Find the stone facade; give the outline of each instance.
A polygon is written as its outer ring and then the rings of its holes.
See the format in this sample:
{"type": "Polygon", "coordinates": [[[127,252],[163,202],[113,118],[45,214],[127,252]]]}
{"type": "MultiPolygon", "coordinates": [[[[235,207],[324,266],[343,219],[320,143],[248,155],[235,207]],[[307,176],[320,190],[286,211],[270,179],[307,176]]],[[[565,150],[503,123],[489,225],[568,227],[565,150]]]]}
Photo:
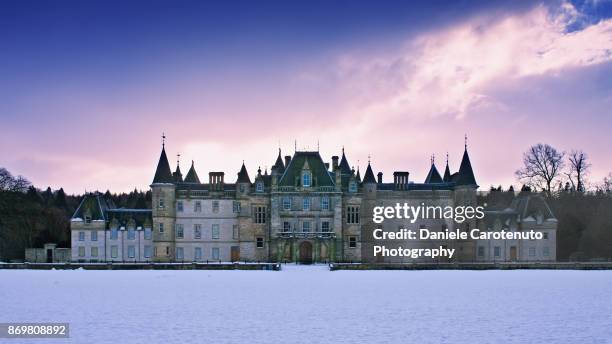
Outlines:
{"type": "MultiPolygon", "coordinates": [[[[376,179],[370,162],[363,177],[350,166],[343,149],[341,158],[333,156],[330,164],[324,162],[318,151],[296,151],[293,156],[282,157],[280,151],[270,173],[259,170],[252,182],[243,163],[235,183],[226,183],[224,172],[209,172],[208,182],[201,182],[193,163],[184,179],[179,167],[172,173],[163,147],[152,185],[152,210],[116,209],[98,193],[86,197],[72,219],[72,261],[145,261],[168,262],[244,261],[301,262],[362,261],[373,243],[372,232],[376,227],[387,231],[395,231],[407,225],[403,220],[386,220],[381,225],[373,222],[372,211],[375,206],[393,206],[398,203],[416,206],[423,204],[442,207],[476,206],[477,186],[466,147],[458,173],[451,173],[447,162],[444,176],[440,175],[433,161],[426,180],[422,183],[411,182],[408,172],[395,172],[392,184],[383,182],[381,172],[376,179]]],[[[556,219],[542,198],[518,199],[509,209],[502,211],[489,211],[482,221],[469,220],[460,224],[445,219],[420,219],[410,227],[439,231],[459,229],[465,231],[475,228],[494,230],[508,228],[514,231],[533,229],[546,233],[546,239],[536,242],[506,242],[463,240],[414,241],[411,248],[432,248],[441,246],[456,249],[454,261],[542,261],[555,259],[556,219]]],[[[409,262],[404,260],[387,259],[383,262],[409,262]]]]}

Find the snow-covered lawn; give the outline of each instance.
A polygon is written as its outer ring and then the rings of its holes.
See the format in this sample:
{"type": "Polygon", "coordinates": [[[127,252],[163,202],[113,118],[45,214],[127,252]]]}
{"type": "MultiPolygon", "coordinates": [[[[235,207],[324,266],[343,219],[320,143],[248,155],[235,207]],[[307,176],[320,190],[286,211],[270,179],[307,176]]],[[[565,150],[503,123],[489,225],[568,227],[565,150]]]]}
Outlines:
{"type": "MultiPolygon", "coordinates": [[[[279,272],[267,271],[58,271],[0,270],[0,322],[70,322],[71,339],[27,340],[33,343],[233,343],[588,343],[609,343],[612,338],[612,271],[343,271],[329,272],[325,266],[289,266],[279,272]]],[[[18,343],[13,339],[0,339],[2,343],[18,343]]]]}

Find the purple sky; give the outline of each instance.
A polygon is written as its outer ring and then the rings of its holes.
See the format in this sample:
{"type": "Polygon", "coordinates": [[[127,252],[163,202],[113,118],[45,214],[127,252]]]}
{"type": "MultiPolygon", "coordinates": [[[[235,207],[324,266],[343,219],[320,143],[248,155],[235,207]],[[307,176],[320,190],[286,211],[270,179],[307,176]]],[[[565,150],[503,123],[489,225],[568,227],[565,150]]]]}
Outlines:
{"type": "Polygon", "coordinates": [[[293,153],[295,139],[299,149],[316,149],[318,140],[325,161],[345,148],[350,163],[364,171],[370,155],[374,171],[383,171],[387,181],[395,170],[409,170],[411,181],[422,182],[429,168],[430,155],[434,154],[440,171],[449,152],[451,170],[458,170],[465,133],[476,176],[482,190],[497,184],[515,184],[514,171],[521,166],[521,153],[534,143],[548,143],[561,150],[584,149],[592,160],[591,183],[597,183],[612,170],[610,151],[612,144],[612,4],[605,1],[525,3],[520,4],[461,2],[448,6],[436,2],[420,6],[404,2],[379,4],[360,2],[327,2],[304,4],[236,2],[226,6],[181,2],[168,9],[169,3],[73,2],[50,3],[21,1],[0,4],[0,120],[0,165],[31,180],[38,187],[64,188],[69,194],[92,190],[126,191],[135,188],[146,189],[151,182],[161,146],[161,133],[166,132],[169,157],[181,152],[181,168],[185,174],[192,159],[203,181],[209,171],[226,171],[226,180],[233,182],[243,159],[251,175],[273,164],[280,143],[284,155],[293,153]]]}

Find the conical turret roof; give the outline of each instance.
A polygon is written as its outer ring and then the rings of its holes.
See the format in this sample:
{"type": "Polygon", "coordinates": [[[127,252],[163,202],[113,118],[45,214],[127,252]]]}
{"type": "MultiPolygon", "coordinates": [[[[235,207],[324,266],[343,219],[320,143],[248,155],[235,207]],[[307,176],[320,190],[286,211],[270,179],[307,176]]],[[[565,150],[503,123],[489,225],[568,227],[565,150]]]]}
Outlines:
{"type": "Polygon", "coordinates": [[[174,181],[178,183],[183,182],[183,179],[182,174],[180,170],[179,164],[177,162],[177,166],[175,172],[173,173],[174,181]]]}
{"type": "Polygon", "coordinates": [[[356,178],[358,182],[361,182],[361,179],[359,167],[357,169],[356,178]]]}
{"type": "Polygon", "coordinates": [[[200,182],[199,178],[195,170],[193,160],[190,168],[185,178],[184,182],[187,183],[195,183],[199,184],[200,182]]]}
{"type": "Polygon", "coordinates": [[[341,160],[339,166],[341,173],[342,174],[351,175],[352,173],[350,166],[345,155],[344,148],[342,150],[342,155],[341,160]]]}
{"type": "Polygon", "coordinates": [[[434,163],[432,163],[430,170],[426,178],[425,183],[429,184],[434,183],[442,183],[442,179],[434,163]]]}
{"type": "Polygon", "coordinates": [[[168,160],[165,150],[165,146],[162,146],[162,150],[157,167],[153,181],[153,184],[158,183],[173,183],[174,181],[168,160]]]}
{"type": "Polygon", "coordinates": [[[467,147],[465,148],[460,167],[456,181],[457,185],[473,185],[477,186],[473,171],[467,150],[467,147]]]}
{"type": "Polygon", "coordinates": [[[370,164],[369,162],[364,176],[363,182],[364,184],[369,183],[376,183],[376,180],[372,169],[370,164]]]}
{"type": "Polygon", "coordinates": [[[250,178],[248,174],[248,172],[245,166],[244,161],[242,165],[242,166],[239,172],[238,171],[238,176],[237,183],[251,183],[250,178]]]}
{"type": "Polygon", "coordinates": [[[448,161],[447,161],[444,174],[443,181],[444,182],[446,183],[451,182],[451,175],[448,163],[448,161]]]}
{"type": "Polygon", "coordinates": [[[283,172],[285,168],[283,160],[281,154],[281,150],[279,147],[278,155],[275,164],[272,166],[271,171],[275,171],[279,173],[281,173],[283,172]]]}

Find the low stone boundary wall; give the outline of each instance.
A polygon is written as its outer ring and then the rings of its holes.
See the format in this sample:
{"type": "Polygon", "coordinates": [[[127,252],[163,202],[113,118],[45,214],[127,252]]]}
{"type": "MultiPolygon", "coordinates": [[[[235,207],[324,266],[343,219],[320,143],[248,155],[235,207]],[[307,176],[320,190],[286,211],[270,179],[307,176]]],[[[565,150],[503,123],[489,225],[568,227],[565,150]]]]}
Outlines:
{"type": "Polygon", "coordinates": [[[280,270],[280,264],[276,263],[29,263],[0,263],[0,269],[30,269],[49,270],[53,269],[60,270],[72,270],[76,269],[93,270],[272,270],[276,271],[280,270]]]}
{"type": "Polygon", "coordinates": [[[568,270],[612,270],[612,262],[507,262],[503,263],[418,263],[396,264],[372,264],[350,263],[330,263],[329,267],[331,271],[342,270],[512,270],[523,269],[568,270]]]}

